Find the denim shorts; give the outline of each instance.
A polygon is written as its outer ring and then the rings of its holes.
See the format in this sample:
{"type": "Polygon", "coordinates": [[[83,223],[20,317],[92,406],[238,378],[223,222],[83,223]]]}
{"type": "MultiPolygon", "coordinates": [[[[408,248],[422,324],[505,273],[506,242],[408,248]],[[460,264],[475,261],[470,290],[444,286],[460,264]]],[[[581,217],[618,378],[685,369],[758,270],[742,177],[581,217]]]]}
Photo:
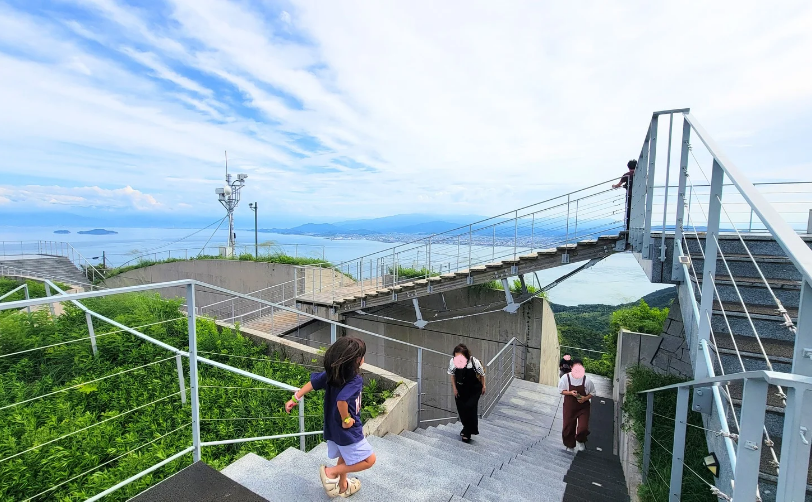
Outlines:
{"type": "Polygon", "coordinates": [[[328,457],[332,459],[343,458],[346,465],[353,465],[363,461],[370,457],[373,453],[372,447],[365,438],[359,442],[347,445],[337,445],[334,441],[327,440],[328,453],[328,457]]]}

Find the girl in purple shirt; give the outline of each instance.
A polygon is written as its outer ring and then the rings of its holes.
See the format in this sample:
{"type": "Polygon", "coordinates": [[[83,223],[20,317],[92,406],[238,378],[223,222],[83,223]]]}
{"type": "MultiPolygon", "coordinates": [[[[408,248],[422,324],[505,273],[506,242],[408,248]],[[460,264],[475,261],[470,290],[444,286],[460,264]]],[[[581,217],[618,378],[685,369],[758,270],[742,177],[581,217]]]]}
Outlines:
{"type": "Polygon", "coordinates": [[[359,479],[346,477],[348,473],[366,470],[374,465],[376,458],[370,445],[364,437],[362,424],[360,418],[363,381],[360,375],[360,368],[363,363],[366,349],[364,342],[358,338],[342,337],[327,349],[324,358],[324,372],[311,374],[310,382],[294,393],[292,399],[285,404],[288,414],[302,397],[312,390],[325,390],[324,403],[324,435],[328,448],[328,458],[337,459],[337,465],[333,467],[320,466],[320,476],[324,489],[329,497],[349,497],[360,489],[361,483],[359,479]]]}

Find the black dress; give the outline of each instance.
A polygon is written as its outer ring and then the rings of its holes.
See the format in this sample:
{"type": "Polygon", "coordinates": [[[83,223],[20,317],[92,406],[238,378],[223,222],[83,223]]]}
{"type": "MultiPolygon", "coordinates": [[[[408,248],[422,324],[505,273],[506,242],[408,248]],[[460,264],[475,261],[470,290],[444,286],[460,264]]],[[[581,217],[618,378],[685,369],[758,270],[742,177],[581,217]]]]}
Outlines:
{"type": "Polygon", "coordinates": [[[463,369],[456,368],[454,374],[455,381],[458,394],[455,398],[455,400],[460,420],[463,426],[461,436],[466,439],[470,439],[471,434],[479,434],[478,427],[478,402],[482,393],[482,384],[478,377],[474,363],[470,360],[463,369]]]}

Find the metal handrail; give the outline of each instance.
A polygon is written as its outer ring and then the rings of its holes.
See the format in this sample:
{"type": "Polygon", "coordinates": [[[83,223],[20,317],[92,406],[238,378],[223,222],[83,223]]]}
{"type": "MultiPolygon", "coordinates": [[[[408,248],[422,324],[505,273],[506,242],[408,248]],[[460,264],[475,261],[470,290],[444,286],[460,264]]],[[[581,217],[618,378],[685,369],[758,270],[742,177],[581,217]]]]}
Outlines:
{"type": "Polygon", "coordinates": [[[493,363],[495,362],[497,358],[515,342],[517,341],[517,337],[513,337],[512,339],[507,342],[499,352],[487,363],[486,367],[488,367],[493,363]]]}
{"type": "Polygon", "coordinates": [[[790,226],[754,187],[754,186],[726,156],[707,132],[690,113],[685,113],[684,118],[691,126],[718,164],[738,189],[743,198],[747,201],[763,223],[770,231],[789,258],[804,277],[805,281],[812,285],[812,251],[790,226]]]}

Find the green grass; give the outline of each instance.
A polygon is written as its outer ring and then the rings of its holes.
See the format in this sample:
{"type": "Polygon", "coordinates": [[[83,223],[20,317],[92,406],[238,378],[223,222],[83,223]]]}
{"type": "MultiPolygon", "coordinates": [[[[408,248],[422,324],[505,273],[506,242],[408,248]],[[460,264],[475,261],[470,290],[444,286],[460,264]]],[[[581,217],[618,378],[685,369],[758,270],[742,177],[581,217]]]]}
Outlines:
{"type": "MultiPolygon", "coordinates": [[[[672,455],[667,451],[673,451],[673,439],[674,421],[654,415],[652,423],[652,435],[662,446],[651,440],[650,469],[647,482],[641,485],[638,490],[641,502],[653,502],[669,500],[669,491],[668,482],[670,478],[672,455]]],[[[637,392],[686,381],[673,375],[661,375],[648,368],[633,367],[628,370],[630,382],[622,409],[624,417],[623,424],[624,429],[633,433],[642,449],[645,433],[646,395],[637,392]]],[[[702,427],[701,413],[688,411],[688,423],[693,426],[686,427],[685,464],[701,476],[704,481],[713,484],[713,476],[704,465],[704,457],[708,455],[704,431],[696,427],[702,427]]],[[[717,500],[710,492],[708,486],[687,468],[683,468],[682,502],[709,502],[717,500]]],[[[676,389],[654,393],[654,413],[668,417],[673,417],[676,409],[676,389]]],[[[638,465],[642,465],[642,451],[637,453],[638,465]]]]}
{"type": "MultiPolygon", "coordinates": [[[[21,405],[0,410],[0,460],[18,454],[0,463],[0,500],[23,500],[95,467],[100,469],[62,485],[37,500],[81,501],[191,445],[190,406],[180,403],[175,362],[167,351],[126,333],[110,333],[114,328],[97,323],[98,357],[93,357],[88,340],[0,358],[0,407],[56,391],[62,392],[21,405]],[[169,357],[166,361],[69,390],[73,386],[169,357]],[[73,432],[77,433],[28,452],[23,451],[73,432]],[[84,432],[78,430],[111,419],[84,432]],[[167,396],[162,402],[147,404],[167,396]],[[156,442],[132,451],[151,441],[156,442]]],[[[287,415],[282,408],[290,393],[274,389],[253,390],[264,385],[215,367],[199,365],[201,437],[205,441],[298,432],[298,414],[287,415]]],[[[220,328],[206,318],[197,318],[198,350],[242,357],[205,354],[210,358],[290,385],[303,385],[317,368],[306,368],[266,354],[266,348],[255,344],[234,330],[220,328]]],[[[187,349],[187,320],[179,314],[180,301],[162,299],[157,295],[130,294],[82,300],[90,309],[131,327],[165,321],[139,330],[178,349],[187,349]]],[[[0,355],[88,337],[84,312],[69,304],[64,315],[53,318],[45,310],[29,314],[20,312],[0,318],[0,355]]],[[[291,446],[298,447],[298,437],[202,448],[203,460],[219,470],[250,451],[269,459],[291,446]]],[[[191,463],[189,454],[108,496],[109,500],[125,500],[191,463]]],[[[391,394],[377,383],[369,382],[364,392],[365,418],[381,413],[381,402],[391,394]]],[[[306,401],[306,430],[322,430],[323,391],[306,401]]],[[[319,436],[308,438],[309,447],[315,446],[319,436]]],[[[184,360],[188,391],[188,363],[184,360]]]]}
{"type": "MultiPolygon", "coordinates": [[[[476,288],[501,291],[505,290],[500,280],[493,280],[488,282],[473,286],[472,287],[476,288]]],[[[514,279],[510,286],[511,293],[518,294],[522,292],[521,281],[518,279],[514,279]]],[[[528,284],[526,286],[528,293],[534,294],[539,290],[536,287],[528,284]]],[[[542,298],[547,298],[547,294],[546,291],[535,296],[542,298]]]]}
{"type": "MultiPolygon", "coordinates": [[[[430,270],[424,267],[422,268],[415,268],[399,266],[397,268],[397,275],[398,279],[423,278],[434,276],[439,276],[440,274],[436,272],[430,272],[430,270]]],[[[392,274],[394,269],[391,267],[388,268],[388,273],[392,274]]]]}
{"type": "MultiPolygon", "coordinates": [[[[333,268],[333,265],[320,259],[304,257],[295,257],[280,253],[274,253],[257,257],[249,253],[243,253],[238,256],[232,257],[225,257],[217,255],[206,255],[194,256],[187,259],[181,258],[170,258],[159,260],[144,259],[134,263],[114,268],[105,269],[100,266],[97,268],[104,273],[105,278],[111,278],[130,271],[158,264],[198,260],[221,260],[250,261],[274,263],[293,265],[321,265],[325,268],[333,268]]],[[[103,279],[97,278],[96,283],[102,282],[103,279]]]]}

